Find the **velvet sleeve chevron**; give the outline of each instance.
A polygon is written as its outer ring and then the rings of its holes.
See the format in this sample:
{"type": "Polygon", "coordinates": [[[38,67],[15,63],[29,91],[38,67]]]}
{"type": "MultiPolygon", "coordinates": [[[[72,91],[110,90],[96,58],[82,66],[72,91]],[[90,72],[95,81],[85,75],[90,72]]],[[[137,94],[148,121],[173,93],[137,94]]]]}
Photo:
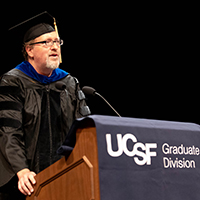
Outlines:
{"type": "Polygon", "coordinates": [[[11,170],[15,173],[16,173],[22,169],[28,167],[27,162],[27,160],[25,154],[25,147],[23,138],[24,138],[22,127],[22,121],[23,103],[22,92],[19,86],[15,85],[13,87],[11,83],[6,85],[1,80],[0,89],[0,145],[1,153],[3,156],[3,162],[10,165],[12,169],[9,170],[11,170]]]}

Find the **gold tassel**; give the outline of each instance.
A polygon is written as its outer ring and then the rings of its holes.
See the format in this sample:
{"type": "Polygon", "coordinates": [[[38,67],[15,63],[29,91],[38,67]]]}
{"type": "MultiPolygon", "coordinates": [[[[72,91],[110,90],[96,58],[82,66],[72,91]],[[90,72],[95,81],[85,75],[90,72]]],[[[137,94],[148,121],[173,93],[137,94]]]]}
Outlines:
{"type": "MultiPolygon", "coordinates": [[[[57,34],[57,37],[60,38],[59,36],[58,29],[56,23],[56,19],[54,18],[53,17],[54,21],[54,27],[57,34]]],[[[60,47],[60,63],[62,63],[62,59],[61,50],[61,45],[60,47]]]]}

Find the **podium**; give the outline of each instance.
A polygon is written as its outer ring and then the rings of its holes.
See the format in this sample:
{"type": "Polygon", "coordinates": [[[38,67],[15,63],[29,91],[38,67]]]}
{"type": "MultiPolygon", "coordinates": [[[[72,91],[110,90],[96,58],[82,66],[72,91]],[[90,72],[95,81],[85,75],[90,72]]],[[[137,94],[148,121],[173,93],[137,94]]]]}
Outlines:
{"type": "Polygon", "coordinates": [[[26,200],[62,200],[66,199],[68,200],[72,199],[83,200],[100,200],[99,189],[99,185],[98,162],[97,149],[96,130],[93,123],[85,123],[84,127],[80,127],[76,132],[76,144],[72,153],[67,159],[64,157],[46,169],[39,173],[36,177],[37,184],[34,189],[34,193],[29,197],[26,198],[26,200]]]}
{"type": "Polygon", "coordinates": [[[76,120],[72,126],[64,144],[61,148],[64,157],[46,169],[39,173],[36,177],[37,183],[31,196],[26,198],[28,200],[58,200],[63,199],[72,200],[76,199],[81,200],[120,200],[124,199],[129,200],[153,200],[157,199],[162,200],[191,200],[189,199],[197,200],[200,196],[200,126],[195,124],[154,120],[100,116],[95,115],[76,120]],[[69,151],[73,148],[72,152],[69,151]]]}

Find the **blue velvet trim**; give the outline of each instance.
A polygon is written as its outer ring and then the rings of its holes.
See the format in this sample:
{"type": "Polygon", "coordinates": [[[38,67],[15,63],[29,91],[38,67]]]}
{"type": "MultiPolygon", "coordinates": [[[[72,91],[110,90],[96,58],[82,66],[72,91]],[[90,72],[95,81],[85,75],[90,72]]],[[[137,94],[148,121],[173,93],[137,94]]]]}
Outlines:
{"type": "Polygon", "coordinates": [[[54,70],[53,71],[51,76],[49,77],[39,74],[37,72],[29,62],[25,61],[23,62],[16,67],[16,69],[20,70],[21,71],[30,77],[44,84],[48,84],[59,80],[67,76],[70,73],[63,71],[65,70],[62,70],[58,68],[54,70]]]}

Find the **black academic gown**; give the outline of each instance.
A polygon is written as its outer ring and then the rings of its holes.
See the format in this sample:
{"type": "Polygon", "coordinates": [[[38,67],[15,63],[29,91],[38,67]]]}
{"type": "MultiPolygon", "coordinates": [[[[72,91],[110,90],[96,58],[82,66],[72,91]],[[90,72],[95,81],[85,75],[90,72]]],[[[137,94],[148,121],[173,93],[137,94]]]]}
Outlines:
{"type": "Polygon", "coordinates": [[[79,83],[77,79],[68,74],[68,75],[61,79],[47,84],[42,83],[28,76],[16,68],[2,76],[0,83],[0,178],[0,187],[6,184],[15,176],[17,172],[25,168],[28,168],[37,173],[52,164],[60,158],[56,153],[57,148],[61,145],[71,126],[73,121],[76,119],[90,114],[89,108],[86,106],[85,97],[79,87],[79,83]],[[66,86],[66,90],[61,90],[56,88],[56,83],[61,80],[66,86]]]}

